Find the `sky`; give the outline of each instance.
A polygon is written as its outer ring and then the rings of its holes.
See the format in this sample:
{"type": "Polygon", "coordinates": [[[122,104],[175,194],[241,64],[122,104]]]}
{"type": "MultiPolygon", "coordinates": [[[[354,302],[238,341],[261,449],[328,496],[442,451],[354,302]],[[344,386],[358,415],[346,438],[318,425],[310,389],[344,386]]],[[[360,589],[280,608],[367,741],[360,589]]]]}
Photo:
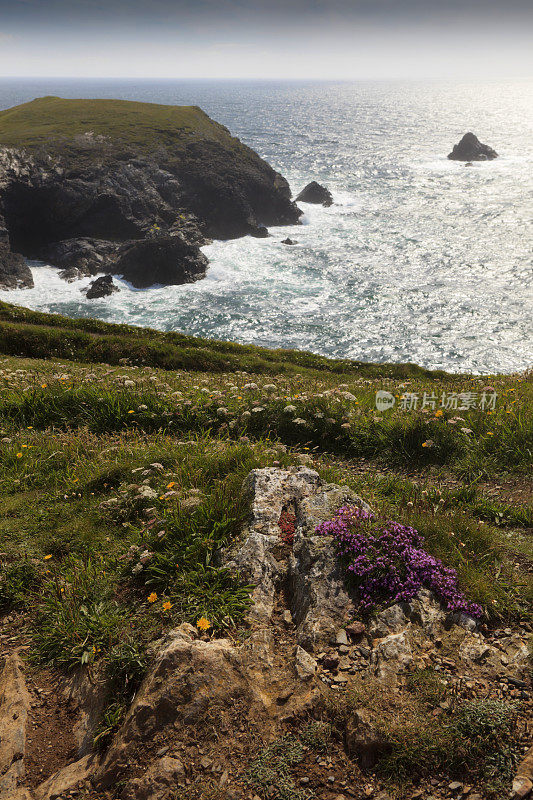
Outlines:
{"type": "Polygon", "coordinates": [[[0,76],[286,79],[470,79],[533,76],[533,0],[270,0],[23,0],[0,0],[0,76]]]}

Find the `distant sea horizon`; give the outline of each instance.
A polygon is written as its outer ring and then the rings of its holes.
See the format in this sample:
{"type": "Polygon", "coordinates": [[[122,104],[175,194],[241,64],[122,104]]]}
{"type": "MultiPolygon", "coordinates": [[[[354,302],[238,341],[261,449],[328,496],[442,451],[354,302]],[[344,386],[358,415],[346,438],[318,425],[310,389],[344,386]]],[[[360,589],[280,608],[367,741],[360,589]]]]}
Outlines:
{"type": "Polygon", "coordinates": [[[523,370],[533,365],[533,272],[532,268],[533,126],[532,80],[526,78],[464,82],[438,80],[313,81],[36,78],[0,78],[0,110],[41,96],[100,97],[199,106],[256,151],[287,178],[295,195],[312,179],[330,188],[336,201],[331,208],[303,205],[303,225],[271,229],[271,238],[216,242],[203,248],[211,262],[206,279],[187,286],[135,290],[119,279],[120,292],[102,300],[88,301],[80,291],[89,279],[67,285],[48,264],[32,264],[35,289],[0,292],[0,299],[39,310],[186,332],[190,334],[266,346],[305,349],[328,356],[380,362],[414,362],[428,368],[485,374],[523,370]],[[445,156],[469,129],[500,154],[497,160],[468,167],[445,156]],[[280,243],[287,236],[299,242],[293,247],[280,243]]]}

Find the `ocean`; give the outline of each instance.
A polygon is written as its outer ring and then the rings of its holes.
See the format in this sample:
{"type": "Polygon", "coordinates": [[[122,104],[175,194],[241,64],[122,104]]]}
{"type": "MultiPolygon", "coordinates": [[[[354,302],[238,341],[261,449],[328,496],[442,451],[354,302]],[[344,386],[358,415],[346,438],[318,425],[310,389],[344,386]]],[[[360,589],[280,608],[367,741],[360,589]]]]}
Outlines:
{"type": "Polygon", "coordinates": [[[195,335],[273,347],[303,349],[330,356],[381,362],[414,362],[428,368],[485,374],[523,370],[533,364],[533,287],[531,218],[533,191],[533,85],[532,81],[472,82],[276,82],[31,80],[0,80],[0,109],[44,95],[68,97],[110,97],[164,103],[198,105],[261,155],[288,179],[295,195],[312,179],[327,185],[336,200],[331,208],[302,205],[305,215],[301,226],[270,228],[271,238],[216,242],[203,249],[211,261],[206,279],[191,285],[136,290],[119,280],[121,292],[101,300],[88,301],[80,291],[90,280],[67,284],[47,265],[33,263],[35,289],[0,292],[0,299],[44,311],[185,332],[195,335]],[[497,160],[468,167],[445,156],[469,129],[501,155],[497,160]],[[294,248],[280,243],[287,235],[299,242],[294,248]]]}

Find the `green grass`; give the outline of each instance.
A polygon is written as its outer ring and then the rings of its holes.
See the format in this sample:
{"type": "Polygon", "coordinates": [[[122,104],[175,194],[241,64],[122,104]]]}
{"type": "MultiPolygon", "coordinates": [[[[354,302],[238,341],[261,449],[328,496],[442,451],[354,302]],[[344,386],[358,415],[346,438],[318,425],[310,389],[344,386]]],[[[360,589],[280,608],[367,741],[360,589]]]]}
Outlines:
{"type": "MultiPolygon", "coordinates": [[[[152,642],[177,623],[209,619],[208,635],[242,635],[242,620],[249,606],[249,587],[217,565],[217,552],[240,533],[247,513],[240,489],[250,469],[279,463],[283,466],[309,461],[326,480],[349,485],[381,514],[416,527],[425,537],[427,550],[457,569],[462,590],[484,606],[488,621],[513,621],[527,616],[532,597],[527,568],[533,557],[528,532],[533,524],[533,510],[527,498],[533,446],[533,387],[530,375],[478,377],[429,372],[412,365],[379,365],[328,359],[305,353],[263,349],[87,320],[73,320],[0,304],[0,465],[0,613],[17,613],[31,639],[29,655],[35,665],[65,671],[85,666],[106,675],[110,690],[95,746],[107,746],[144,674],[152,642]],[[383,388],[399,396],[404,392],[481,391],[489,381],[499,395],[493,414],[479,411],[407,412],[398,408],[378,415],[374,406],[375,391],[383,388]],[[513,499],[511,489],[517,485],[522,499],[513,499]],[[489,493],[496,482],[503,492],[489,493]]],[[[407,774],[413,762],[447,765],[446,746],[459,764],[455,741],[435,737],[433,727],[416,741],[410,726],[392,733],[396,755],[381,765],[383,774],[407,774]]],[[[255,761],[249,779],[259,792],[264,775],[278,773],[287,798],[300,797],[282,750],[273,749],[255,761]]],[[[417,675],[409,685],[409,702],[426,706],[441,696],[442,686],[429,675],[417,675]]],[[[327,749],[331,727],[320,721],[297,740],[317,753],[327,749]]],[[[468,735],[483,750],[492,734],[478,731],[468,735]]],[[[506,753],[502,769],[505,773],[514,755],[506,753]]]]}
{"type": "Polygon", "coordinates": [[[177,106],[109,99],[90,100],[66,99],[50,96],[39,98],[0,112],[0,143],[11,147],[49,145],[51,140],[70,141],[88,132],[92,133],[94,144],[98,143],[97,137],[105,137],[125,145],[134,145],[136,150],[150,151],[166,146],[182,148],[199,136],[205,139],[221,143],[232,149],[244,148],[225,128],[212,120],[197,106],[177,106]]]}
{"type": "Polygon", "coordinates": [[[271,350],[253,346],[187,336],[177,332],[163,333],[145,328],[107,323],[92,319],[72,319],[59,315],[42,313],[0,302],[0,352],[16,356],[48,359],[52,358],[86,362],[105,362],[111,364],[130,364],[154,367],[169,370],[208,371],[217,373],[243,371],[260,374],[294,374],[300,371],[330,375],[346,374],[355,376],[404,378],[412,376],[436,378],[445,373],[428,371],[413,364],[390,364],[378,365],[352,360],[329,359],[310,353],[293,350],[271,350]]]}

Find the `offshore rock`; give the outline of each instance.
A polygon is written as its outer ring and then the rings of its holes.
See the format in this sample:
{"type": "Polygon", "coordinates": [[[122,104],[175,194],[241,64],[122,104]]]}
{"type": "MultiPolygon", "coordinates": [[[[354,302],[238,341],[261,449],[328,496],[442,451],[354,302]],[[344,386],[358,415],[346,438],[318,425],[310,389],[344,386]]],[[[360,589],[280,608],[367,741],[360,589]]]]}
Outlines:
{"type": "Polygon", "coordinates": [[[190,282],[204,277],[207,261],[200,249],[210,238],[229,239],[247,235],[268,236],[267,225],[296,224],[302,213],[292,201],[287,181],[256,154],[198,108],[171,106],[113,100],[65,100],[55,97],[46,97],[0,112],[0,287],[32,286],[30,272],[22,257],[42,260],[61,269],[66,280],[99,273],[122,274],[137,287],[190,282]]]}
{"type": "Polygon", "coordinates": [[[296,202],[304,202],[314,204],[320,204],[326,207],[333,205],[333,198],[329,190],[315,181],[311,181],[301,192],[296,199],[296,202]]]}
{"type": "Polygon", "coordinates": [[[473,133],[467,132],[463,137],[459,143],[454,146],[452,152],[448,155],[448,159],[453,160],[458,160],[467,162],[492,160],[498,157],[498,153],[489,146],[481,143],[473,133]]]}
{"type": "Polygon", "coordinates": [[[118,287],[113,282],[112,276],[106,275],[98,278],[92,282],[86,291],[86,295],[87,299],[96,299],[108,296],[119,291],[118,287]]]}

